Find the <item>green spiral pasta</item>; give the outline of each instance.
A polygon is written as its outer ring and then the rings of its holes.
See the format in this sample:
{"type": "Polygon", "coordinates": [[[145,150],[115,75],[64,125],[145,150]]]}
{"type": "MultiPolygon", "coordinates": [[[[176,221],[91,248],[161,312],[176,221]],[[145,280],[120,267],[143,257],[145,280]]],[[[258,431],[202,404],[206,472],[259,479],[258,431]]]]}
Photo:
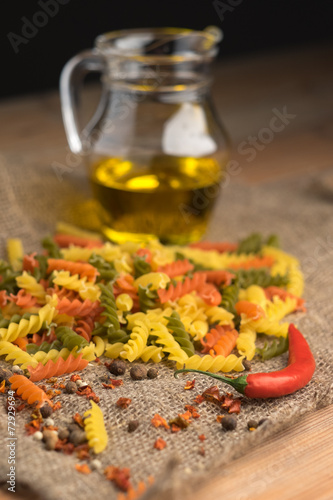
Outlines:
{"type": "Polygon", "coordinates": [[[57,338],[67,349],[71,350],[75,347],[78,347],[78,352],[84,347],[88,346],[89,344],[86,339],[74,332],[71,328],[65,326],[61,326],[55,329],[55,334],[57,338]]]}
{"type": "Polygon", "coordinates": [[[26,347],[27,352],[32,355],[33,354],[35,354],[40,351],[47,353],[52,349],[55,349],[59,351],[62,349],[63,345],[59,340],[56,340],[51,343],[46,342],[46,341],[42,342],[39,346],[35,344],[28,344],[26,347]]]}
{"type": "Polygon", "coordinates": [[[129,336],[125,331],[120,328],[120,324],[118,318],[117,307],[116,302],[113,291],[113,286],[111,282],[107,285],[100,283],[98,285],[101,291],[100,302],[102,307],[104,307],[104,311],[100,315],[106,319],[103,325],[97,325],[92,334],[93,336],[97,335],[99,336],[108,335],[108,343],[127,342],[129,338],[129,336]]]}
{"type": "Polygon", "coordinates": [[[173,334],[174,339],[177,341],[189,357],[194,355],[195,351],[194,346],[190,339],[189,335],[185,329],[184,325],[180,319],[179,315],[175,310],[171,315],[171,317],[165,317],[168,321],[167,327],[173,334]]]}
{"type": "Polygon", "coordinates": [[[288,350],[289,345],[289,341],[288,337],[281,337],[278,339],[274,339],[272,343],[265,342],[263,348],[257,348],[256,351],[262,361],[268,360],[272,358],[280,355],[284,353],[288,350]]]}
{"type": "Polygon", "coordinates": [[[135,274],[135,278],[137,278],[143,275],[151,272],[151,266],[146,260],[144,256],[142,256],[136,255],[133,260],[134,270],[135,274]]]}
{"type": "Polygon", "coordinates": [[[156,308],[156,302],[157,294],[155,290],[151,290],[151,285],[144,286],[140,285],[139,284],[138,291],[138,292],[140,308],[143,312],[147,312],[149,309],[153,309],[156,308]]]}
{"type": "Polygon", "coordinates": [[[164,353],[169,355],[169,359],[179,363],[183,363],[189,357],[170,333],[165,325],[158,323],[151,323],[151,330],[150,335],[156,337],[156,344],[162,345],[162,350],[164,353]]]}
{"type": "Polygon", "coordinates": [[[280,248],[280,241],[278,235],[274,234],[271,234],[267,239],[265,245],[267,246],[271,246],[276,248],[280,248]]]}
{"type": "Polygon", "coordinates": [[[237,254],[252,254],[252,253],[256,254],[260,252],[262,248],[263,244],[263,239],[261,234],[259,233],[254,233],[239,242],[239,245],[237,250],[237,254]]]}
{"type": "Polygon", "coordinates": [[[268,270],[264,269],[251,269],[247,270],[234,270],[232,271],[237,277],[240,287],[246,289],[252,285],[256,285],[260,286],[264,288],[271,286],[284,287],[289,283],[289,279],[288,274],[281,275],[279,274],[272,276],[268,270]]]}
{"type": "Polygon", "coordinates": [[[89,258],[88,262],[95,267],[99,271],[99,275],[96,280],[98,282],[102,281],[109,282],[114,280],[118,274],[118,273],[115,269],[113,262],[108,262],[100,255],[95,254],[97,253],[93,253],[89,258]]]}
{"type": "Polygon", "coordinates": [[[0,290],[5,290],[9,293],[17,294],[18,288],[16,281],[16,277],[22,273],[14,271],[11,265],[4,260],[0,260],[0,290]]]}
{"type": "Polygon", "coordinates": [[[47,250],[49,257],[59,259],[61,258],[61,252],[59,247],[55,242],[51,236],[47,236],[42,240],[42,244],[43,248],[47,250]]]}
{"type": "Polygon", "coordinates": [[[37,255],[33,258],[38,262],[39,266],[34,268],[33,273],[33,275],[38,283],[41,279],[45,279],[47,276],[48,263],[48,259],[46,256],[42,255],[37,255]]]}
{"type": "Polygon", "coordinates": [[[235,309],[235,305],[238,300],[239,289],[239,285],[237,281],[236,282],[222,289],[222,300],[220,306],[231,313],[236,316],[237,314],[235,309]]]}

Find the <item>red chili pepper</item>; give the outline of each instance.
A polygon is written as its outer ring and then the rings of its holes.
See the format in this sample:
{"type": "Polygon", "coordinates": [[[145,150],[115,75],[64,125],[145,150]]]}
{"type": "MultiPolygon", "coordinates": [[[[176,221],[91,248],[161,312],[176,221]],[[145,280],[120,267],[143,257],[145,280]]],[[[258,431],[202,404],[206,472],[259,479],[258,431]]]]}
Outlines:
{"type": "Polygon", "coordinates": [[[175,378],[182,372],[195,372],[204,374],[222,381],[230,385],[239,392],[251,398],[267,398],[283,396],[294,392],[304,387],[310,381],[315,370],[315,361],[313,355],[307,342],[299,330],[291,323],[288,330],[289,338],[289,358],[287,367],[279,371],[268,373],[258,373],[245,375],[235,378],[230,378],[198,370],[190,369],[183,369],[175,371],[175,378]]]}

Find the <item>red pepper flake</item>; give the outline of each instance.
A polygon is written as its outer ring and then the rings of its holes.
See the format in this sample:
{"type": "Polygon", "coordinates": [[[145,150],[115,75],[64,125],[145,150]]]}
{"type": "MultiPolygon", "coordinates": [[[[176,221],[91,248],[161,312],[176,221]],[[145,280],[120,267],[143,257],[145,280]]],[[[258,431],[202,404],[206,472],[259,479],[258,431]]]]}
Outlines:
{"type": "Polygon", "coordinates": [[[101,363],[100,358],[96,357],[94,361],[95,363],[100,364],[101,363]]]}
{"type": "Polygon", "coordinates": [[[59,402],[54,403],[53,406],[53,411],[55,411],[61,408],[62,406],[61,402],[57,401],[59,402]]]}
{"type": "Polygon", "coordinates": [[[192,416],[192,415],[190,411],[186,411],[185,413],[177,415],[182,419],[184,419],[184,420],[189,422],[190,424],[191,420],[190,420],[192,416]]]}
{"type": "Polygon", "coordinates": [[[88,385],[87,386],[81,387],[76,391],[76,395],[77,394],[81,396],[85,396],[88,400],[92,400],[96,403],[100,402],[100,398],[93,392],[92,388],[88,385]]]}
{"type": "Polygon", "coordinates": [[[71,455],[73,453],[75,446],[74,448],[74,444],[70,443],[68,443],[66,439],[64,440],[58,440],[55,446],[55,450],[57,451],[61,451],[65,454],[67,455],[71,455]]]}
{"type": "Polygon", "coordinates": [[[28,435],[31,435],[40,430],[41,423],[40,422],[38,419],[36,419],[31,421],[27,424],[25,424],[25,428],[28,435]]]}
{"type": "Polygon", "coordinates": [[[76,413],[72,416],[73,421],[78,424],[81,428],[84,428],[84,425],[83,418],[78,412],[76,413]]]}
{"type": "Polygon", "coordinates": [[[202,434],[198,436],[199,440],[203,442],[204,441],[206,440],[206,436],[203,434],[202,434]]]}
{"type": "Polygon", "coordinates": [[[193,418],[200,418],[200,416],[195,407],[190,405],[185,405],[185,410],[188,412],[190,412],[193,418]]]}
{"type": "Polygon", "coordinates": [[[234,413],[239,414],[240,412],[241,403],[241,399],[239,398],[234,399],[234,397],[232,393],[227,393],[226,395],[222,397],[222,402],[221,407],[224,409],[228,410],[228,413],[234,413]]]}
{"type": "Polygon", "coordinates": [[[112,466],[108,466],[104,471],[104,473],[107,479],[114,482],[118,487],[119,489],[123,491],[127,491],[131,488],[132,488],[130,481],[130,471],[127,467],[122,469],[118,467],[112,466]]]}
{"type": "Polygon", "coordinates": [[[5,391],[5,383],[6,383],[5,379],[1,382],[0,387],[0,393],[4,393],[5,391]]]}
{"type": "Polygon", "coordinates": [[[82,380],[81,379],[80,375],[76,374],[74,374],[70,377],[70,381],[75,382],[78,380],[82,380]]]}
{"type": "Polygon", "coordinates": [[[122,397],[121,398],[120,397],[116,403],[116,406],[123,409],[129,408],[128,407],[132,400],[130,398],[126,398],[122,397]]]}
{"type": "Polygon", "coordinates": [[[206,399],[201,395],[197,395],[195,399],[194,400],[194,401],[196,404],[200,404],[206,399]]]}
{"type": "Polygon", "coordinates": [[[191,380],[193,381],[187,381],[185,387],[184,385],[184,390],[192,390],[194,388],[195,384],[195,379],[191,380]]]}
{"type": "Polygon", "coordinates": [[[201,456],[205,456],[205,450],[203,446],[201,448],[200,446],[199,453],[201,456]]]}
{"type": "Polygon", "coordinates": [[[66,385],[65,387],[65,384],[61,383],[55,383],[53,386],[53,388],[58,389],[65,389],[66,385]]]}
{"type": "Polygon", "coordinates": [[[154,444],[154,448],[160,450],[164,449],[167,445],[167,444],[162,438],[158,438],[155,442],[154,444]]]}
{"type": "Polygon", "coordinates": [[[224,416],[225,415],[218,415],[216,419],[217,422],[220,423],[221,423],[224,416]]]}
{"type": "Polygon", "coordinates": [[[179,415],[177,417],[169,421],[170,426],[171,424],[171,429],[173,424],[180,428],[180,429],[184,429],[188,427],[189,426],[191,421],[188,420],[181,417],[183,416],[179,415]]]}
{"type": "Polygon", "coordinates": [[[85,475],[87,475],[91,473],[92,472],[90,468],[87,464],[76,464],[75,467],[76,470],[81,473],[85,475]]]}
{"type": "Polygon", "coordinates": [[[216,386],[212,386],[204,391],[202,394],[202,395],[206,401],[212,402],[216,404],[220,404],[221,402],[221,398],[219,390],[220,389],[216,386]]]}
{"type": "Polygon", "coordinates": [[[44,426],[44,430],[53,430],[57,431],[58,429],[58,427],[56,426],[51,425],[49,426],[44,426]]]}
{"type": "Polygon", "coordinates": [[[115,387],[123,385],[123,380],[119,379],[110,379],[110,383],[109,384],[103,383],[102,384],[103,387],[109,389],[114,389],[115,387]]]}
{"type": "Polygon", "coordinates": [[[16,406],[16,411],[19,412],[23,410],[26,406],[26,405],[24,402],[22,403],[17,407],[16,406]]]}
{"type": "Polygon", "coordinates": [[[165,427],[163,428],[168,429],[170,428],[166,420],[158,414],[155,414],[153,418],[151,420],[152,425],[156,428],[161,427],[165,427]]]}
{"type": "Polygon", "coordinates": [[[171,426],[171,432],[174,433],[179,432],[181,430],[181,426],[180,428],[177,424],[172,423],[171,426]]]}
{"type": "Polygon", "coordinates": [[[76,455],[79,460],[85,460],[90,459],[89,446],[88,444],[84,444],[77,446],[75,449],[76,455]]]}

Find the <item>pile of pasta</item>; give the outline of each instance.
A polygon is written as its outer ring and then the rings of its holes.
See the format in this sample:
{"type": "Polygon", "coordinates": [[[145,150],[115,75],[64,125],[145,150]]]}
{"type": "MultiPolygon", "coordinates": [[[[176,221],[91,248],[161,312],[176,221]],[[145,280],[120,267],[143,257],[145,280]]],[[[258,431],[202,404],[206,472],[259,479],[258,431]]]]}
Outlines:
{"type": "Polygon", "coordinates": [[[288,349],[288,323],[281,320],[290,313],[305,310],[301,297],[303,290],[303,279],[298,260],[280,249],[274,234],[265,240],[260,234],[253,234],[238,243],[215,243],[203,242],[184,247],[163,245],[155,239],[145,243],[129,242],[118,245],[103,241],[98,237],[90,238],[64,233],[43,239],[44,252],[25,254],[20,240],[14,239],[8,241],[8,262],[0,260],[0,356],[23,370],[31,383],[66,373],[84,369],[88,363],[102,356],[127,360],[159,363],[165,360],[173,362],[175,368],[187,367],[214,372],[244,371],[244,360],[252,360],[256,354],[263,360],[278,355],[288,349]],[[268,342],[258,348],[257,335],[265,335],[268,342]]]}

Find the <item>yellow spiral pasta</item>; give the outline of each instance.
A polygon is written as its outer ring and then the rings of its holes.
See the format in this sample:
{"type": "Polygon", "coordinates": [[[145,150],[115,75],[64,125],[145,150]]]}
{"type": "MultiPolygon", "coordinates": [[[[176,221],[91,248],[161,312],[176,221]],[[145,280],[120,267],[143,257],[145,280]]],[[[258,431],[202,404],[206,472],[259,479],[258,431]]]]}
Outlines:
{"type": "Polygon", "coordinates": [[[105,350],[104,355],[105,356],[109,358],[115,359],[119,357],[121,352],[122,352],[125,344],[120,342],[112,344],[108,343],[107,342],[105,350]]]}
{"type": "Polygon", "coordinates": [[[288,297],[284,300],[280,299],[279,297],[275,296],[272,301],[268,301],[266,308],[266,313],[269,320],[276,322],[281,321],[284,317],[293,312],[294,312],[297,306],[297,298],[288,297]]]}
{"type": "Polygon", "coordinates": [[[48,352],[39,351],[32,355],[32,358],[38,362],[42,363],[44,366],[50,359],[54,362],[56,362],[60,357],[66,360],[71,353],[75,354],[77,347],[75,347],[71,352],[68,348],[63,348],[59,351],[55,349],[52,349],[48,352]]]}
{"type": "Polygon", "coordinates": [[[106,448],[108,441],[108,437],[105,426],[103,414],[100,408],[94,401],[90,401],[91,403],[91,409],[87,410],[84,414],[84,427],[88,441],[89,447],[93,449],[96,454],[101,453],[106,448]]]}
{"type": "Polygon", "coordinates": [[[203,250],[198,248],[184,247],[175,246],[171,247],[175,253],[178,252],[182,253],[184,256],[192,260],[197,263],[209,268],[214,269],[224,269],[228,268],[230,264],[240,264],[252,258],[257,256],[254,254],[242,254],[238,255],[234,253],[220,253],[214,250],[203,250]]]}
{"type": "Polygon", "coordinates": [[[7,341],[11,342],[15,340],[20,337],[23,337],[31,333],[35,333],[39,331],[42,327],[44,323],[49,324],[51,323],[56,311],[55,308],[48,304],[44,305],[36,315],[31,315],[29,319],[22,318],[18,323],[10,323],[8,328],[0,328],[0,338],[7,341]]]}
{"type": "MultiPolygon", "coordinates": [[[[209,330],[209,325],[207,321],[197,320],[194,321],[189,323],[187,328],[186,329],[185,322],[187,321],[187,317],[184,323],[183,321],[183,323],[187,332],[192,336],[194,341],[199,340],[205,336],[209,330]]],[[[179,318],[182,320],[182,317],[179,318]]]]}
{"type": "Polygon", "coordinates": [[[251,302],[259,305],[265,310],[268,301],[265,292],[263,288],[257,285],[252,285],[245,290],[241,290],[239,294],[239,300],[243,300],[251,302]]]}
{"type": "Polygon", "coordinates": [[[252,328],[247,325],[241,325],[239,335],[236,342],[236,346],[239,354],[245,356],[248,360],[252,360],[255,354],[256,350],[256,344],[255,346],[256,338],[256,331],[252,328]]]}
{"type": "Polygon", "coordinates": [[[25,271],[24,270],[21,276],[16,277],[17,286],[23,289],[37,299],[40,304],[45,303],[45,299],[46,293],[44,287],[36,281],[36,279],[25,271]]]}
{"type": "Polygon", "coordinates": [[[151,290],[156,290],[161,288],[165,289],[167,285],[170,281],[170,279],[165,273],[157,272],[151,272],[142,275],[134,281],[134,286],[138,289],[140,285],[143,287],[150,285],[151,290]]]}
{"type": "Polygon", "coordinates": [[[36,367],[38,363],[32,356],[15,345],[10,342],[4,341],[0,341],[0,356],[6,355],[5,360],[11,362],[16,365],[22,365],[21,369],[25,369],[28,366],[36,367]]]}
{"type": "Polygon", "coordinates": [[[132,260],[129,254],[125,253],[119,258],[114,260],[113,263],[115,268],[117,272],[122,273],[120,272],[127,273],[132,273],[133,271],[133,267],[132,260]]]}
{"type": "Polygon", "coordinates": [[[126,359],[131,362],[140,357],[143,351],[147,344],[148,337],[150,332],[150,321],[145,317],[145,321],[137,319],[130,335],[130,339],[124,346],[124,348],[120,355],[123,359],[126,359]]]}
{"type": "Polygon", "coordinates": [[[267,335],[270,335],[278,337],[283,336],[281,337],[286,337],[288,334],[289,323],[286,322],[281,324],[270,320],[266,318],[262,318],[255,321],[251,321],[247,323],[248,327],[254,329],[258,333],[263,333],[267,335]]]}
{"type": "Polygon", "coordinates": [[[194,355],[189,358],[183,362],[177,362],[177,369],[186,368],[197,369],[214,373],[221,371],[226,373],[232,371],[237,371],[239,372],[244,370],[244,367],[242,363],[244,356],[238,357],[232,354],[226,357],[219,355],[215,357],[208,355],[202,357],[198,355],[194,355]]]}
{"type": "Polygon", "coordinates": [[[205,309],[205,313],[208,317],[209,323],[217,323],[221,325],[232,325],[233,321],[234,315],[222,307],[215,306],[213,307],[209,307],[205,309]]]}
{"type": "Polygon", "coordinates": [[[143,350],[140,357],[144,362],[146,362],[150,360],[154,362],[155,363],[159,363],[162,359],[164,356],[162,349],[162,347],[159,347],[151,345],[152,346],[146,346],[143,350]]]}
{"type": "Polygon", "coordinates": [[[121,293],[116,299],[116,306],[118,310],[123,312],[127,312],[131,310],[133,306],[133,300],[128,294],[124,293],[121,293]]]}
{"type": "Polygon", "coordinates": [[[92,339],[95,345],[94,353],[96,357],[99,357],[103,355],[107,343],[105,340],[98,336],[94,336],[93,339],[92,339]]]}
{"type": "Polygon", "coordinates": [[[8,239],[7,242],[7,251],[9,263],[10,263],[14,271],[21,271],[22,269],[22,264],[24,252],[23,249],[22,241],[19,239],[14,238],[12,239],[8,239]]]}
{"type": "Polygon", "coordinates": [[[67,271],[54,271],[54,276],[53,283],[63,287],[69,290],[77,291],[83,300],[88,299],[93,302],[99,299],[101,292],[100,288],[96,285],[88,281],[86,277],[81,278],[76,274],[72,275],[67,271]]]}
{"type": "Polygon", "coordinates": [[[88,261],[92,254],[101,255],[106,261],[111,262],[122,257],[122,251],[120,247],[112,244],[108,242],[101,247],[89,248],[84,248],[72,245],[68,248],[61,250],[62,257],[66,260],[73,261],[88,261]]]}
{"type": "Polygon", "coordinates": [[[157,343],[162,345],[162,352],[169,355],[168,359],[175,361],[179,363],[184,363],[185,360],[188,359],[188,355],[182,349],[171,333],[170,334],[166,326],[160,323],[151,323],[151,330],[150,334],[157,337],[157,343]]]}
{"type": "Polygon", "coordinates": [[[288,292],[300,297],[303,295],[304,287],[304,278],[302,273],[298,266],[291,266],[289,269],[289,275],[288,273],[289,281],[289,282],[286,288],[287,288],[288,292]]]}

